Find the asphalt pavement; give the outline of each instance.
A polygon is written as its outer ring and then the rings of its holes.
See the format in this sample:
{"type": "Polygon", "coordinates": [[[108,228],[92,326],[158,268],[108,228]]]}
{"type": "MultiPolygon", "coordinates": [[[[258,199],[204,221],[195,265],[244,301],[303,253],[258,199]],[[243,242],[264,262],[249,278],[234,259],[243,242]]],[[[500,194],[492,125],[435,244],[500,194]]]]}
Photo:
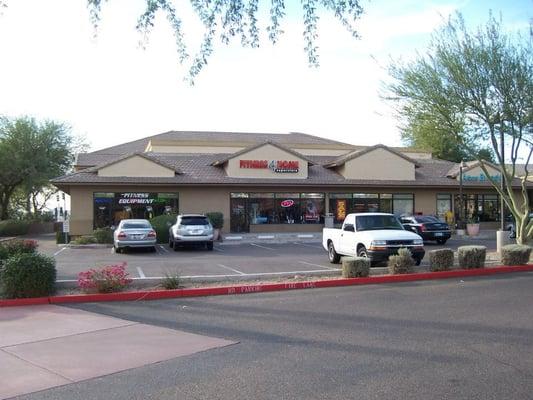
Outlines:
{"type": "MultiPolygon", "coordinates": [[[[274,277],[278,274],[298,274],[327,272],[339,268],[339,265],[329,264],[327,254],[320,242],[298,242],[276,243],[263,242],[234,244],[216,244],[213,251],[208,251],[202,248],[184,248],[176,252],[167,245],[158,245],[155,253],[142,249],[132,249],[125,253],[116,254],[112,248],[79,248],[59,247],[48,237],[39,239],[40,251],[55,257],[58,273],[58,280],[76,280],[79,272],[95,267],[117,264],[126,262],[131,276],[137,278],[157,278],[176,273],[183,277],[203,277],[246,276],[252,274],[262,274],[267,277],[274,277]]],[[[485,245],[490,251],[494,251],[496,246],[495,240],[484,239],[474,240],[462,239],[451,239],[444,245],[425,243],[426,252],[434,249],[448,247],[453,249],[466,244],[476,244],[485,245]]],[[[426,256],[423,265],[428,263],[426,256]]]]}
{"type": "Polygon", "coordinates": [[[132,321],[230,340],[238,344],[178,358],[17,398],[21,400],[165,399],[398,399],[421,400],[434,399],[531,400],[533,387],[533,273],[525,273],[491,277],[297,291],[143,302],[79,304],[78,308],[132,321]]]}

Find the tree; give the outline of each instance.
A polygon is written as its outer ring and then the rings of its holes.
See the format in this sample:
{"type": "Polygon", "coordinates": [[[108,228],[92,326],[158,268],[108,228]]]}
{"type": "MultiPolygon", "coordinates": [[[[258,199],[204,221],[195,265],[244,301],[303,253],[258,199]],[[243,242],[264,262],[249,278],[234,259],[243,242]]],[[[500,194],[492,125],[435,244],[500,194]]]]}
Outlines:
{"type": "Polygon", "coordinates": [[[435,132],[447,132],[471,156],[479,160],[483,171],[500,195],[516,221],[517,242],[522,243],[533,235],[533,220],[529,219],[529,200],[528,193],[529,163],[533,154],[533,86],[532,37],[506,34],[500,22],[491,15],[485,25],[472,32],[467,29],[462,18],[459,14],[451,18],[441,29],[437,30],[425,56],[420,56],[412,62],[392,65],[389,70],[392,80],[388,86],[389,94],[387,98],[395,102],[397,115],[404,125],[413,130],[417,129],[416,123],[421,115],[438,124],[435,132]],[[488,164],[479,153],[479,146],[490,148],[502,173],[503,185],[488,172],[488,164]],[[526,160],[524,175],[520,178],[521,186],[520,192],[513,190],[513,182],[517,182],[517,163],[523,156],[526,160]]]}
{"type": "MultiPolygon", "coordinates": [[[[176,7],[173,0],[145,0],[145,11],[138,17],[136,29],[142,36],[142,45],[146,45],[158,13],[162,13],[166,18],[174,33],[179,60],[181,64],[188,62],[189,69],[188,78],[191,84],[207,63],[208,58],[212,55],[216,38],[226,45],[234,38],[239,38],[242,46],[254,48],[259,47],[260,41],[259,16],[259,0],[190,0],[191,5],[204,27],[203,39],[199,49],[193,57],[190,56],[183,27],[183,7],[176,7]]],[[[304,27],[303,34],[309,65],[315,67],[319,65],[318,48],[315,43],[318,36],[319,7],[333,14],[339,21],[355,38],[359,37],[355,25],[363,11],[359,0],[301,0],[304,27]]],[[[285,0],[270,0],[269,18],[266,22],[266,32],[271,43],[276,44],[283,32],[282,27],[283,20],[286,16],[285,0]]],[[[88,6],[93,24],[97,28],[101,18],[102,4],[109,0],[87,0],[88,6]]],[[[0,10],[8,4],[8,0],[0,0],[0,10]]]]}
{"type": "Polygon", "coordinates": [[[14,119],[4,118],[0,119],[0,220],[9,218],[10,201],[17,191],[24,193],[29,204],[26,209],[32,210],[32,203],[37,204],[37,194],[46,192],[51,178],[64,174],[69,170],[74,159],[74,151],[79,144],[66,125],[51,121],[38,122],[28,116],[14,119]]]}

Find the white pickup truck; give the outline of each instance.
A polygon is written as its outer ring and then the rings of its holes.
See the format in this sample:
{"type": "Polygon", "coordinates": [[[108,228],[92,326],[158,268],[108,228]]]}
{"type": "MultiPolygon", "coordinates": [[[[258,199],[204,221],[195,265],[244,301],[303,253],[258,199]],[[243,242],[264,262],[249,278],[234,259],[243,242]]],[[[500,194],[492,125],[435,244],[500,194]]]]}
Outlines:
{"type": "Polygon", "coordinates": [[[323,246],[328,252],[328,258],[331,263],[338,263],[341,256],[353,256],[368,257],[373,264],[386,261],[390,255],[397,253],[398,249],[404,247],[410,250],[416,265],[420,265],[425,253],[423,246],[423,240],[419,235],[405,229],[393,214],[381,213],[356,213],[347,215],[341,229],[327,228],[323,229],[323,246]]]}

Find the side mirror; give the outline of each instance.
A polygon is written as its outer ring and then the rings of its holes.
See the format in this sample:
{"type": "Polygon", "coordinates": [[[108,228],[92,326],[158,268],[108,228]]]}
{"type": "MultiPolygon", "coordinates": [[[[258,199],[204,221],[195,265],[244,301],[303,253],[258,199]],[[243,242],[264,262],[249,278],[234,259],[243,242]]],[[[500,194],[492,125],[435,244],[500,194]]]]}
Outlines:
{"type": "Polygon", "coordinates": [[[354,226],[352,224],[348,224],[344,226],[344,231],[355,232],[354,226]]]}

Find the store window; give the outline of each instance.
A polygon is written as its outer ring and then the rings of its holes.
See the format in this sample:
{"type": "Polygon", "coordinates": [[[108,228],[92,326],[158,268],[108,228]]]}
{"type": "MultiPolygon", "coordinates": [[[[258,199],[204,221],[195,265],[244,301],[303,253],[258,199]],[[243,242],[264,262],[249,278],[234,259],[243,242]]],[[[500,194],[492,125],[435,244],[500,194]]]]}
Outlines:
{"type": "Polygon", "coordinates": [[[450,223],[446,218],[452,210],[452,198],[451,194],[437,194],[436,202],[436,206],[437,216],[440,220],[450,223]]]}
{"type": "Polygon", "coordinates": [[[458,220],[462,217],[466,222],[470,221],[489,222],[496,222],[500,221],[500,199],[498,194],[470,194],[466,195],[463,195],[463,207],[461,204],[459,195],[454,196],[455,219],[458,220]],[[459,215],[462,206],[463,208],[463,216],[459,215]]]}
{"type": "Polygon", "coordinates": [[[249,216],[251,224],[264,224],[275,223],[276,218],[275,207],[275,201],[273,193],[249,193],[249,216]]]}
{"type": "Polygon", "coordinates": [[[94,213],[93,224],[94,228],[100,228],[116,226],[123,219],[150,219],[156,216],[167,214],[177,214],[179,209],[178,193],[160,193],[138,192],[110,193],[112,192],[95,192],[93,195],[93,207],[94,213]]]}
{"type": "Polygon", "coordinates": [[[380,212],[392,213],[393,209],[393,195],[384,193],[329,193],[329,211],[334,217],[334,223],[341,224],[344,220],[346,215],[349,213],[380,212]]]}
{"type": "Polygon", "coordinates": [[[324,222],[325,197],[324,193],[230,193],[231,205],[231,228],[233,232],[246,232],[248,229],[248,225],[273,224],[319,224],[324,222]]]}
{"type": "Polygon", "coordinates": [[[329,211],[334,217],[334,223],[339,224],[343,222],[346,216],[350,212],[347,210],[351,209],[352,195],[351,193],[330,193],[329,196],[329,211]]]}
{"type": "Polygon", "coordinates": [[[363,193],[357,193],[353,195],[353,206],[352,210],[356,213],[371,212],[379,212],[379,194],[363,193]]]}
{"type": "Polygon", "coordinates": [[[414,212],[414,194],[402,193],[400,194],[393,194],[393,213],[397,216],[404,215],[404,214],[408,215],[412,215],[414,212]]]}
{"type": "Polygon", "coordinates": [[[380,212],[391,213],[393,212],[392,194],[381,194],[379,195],[380,199],[380,212]]]}

